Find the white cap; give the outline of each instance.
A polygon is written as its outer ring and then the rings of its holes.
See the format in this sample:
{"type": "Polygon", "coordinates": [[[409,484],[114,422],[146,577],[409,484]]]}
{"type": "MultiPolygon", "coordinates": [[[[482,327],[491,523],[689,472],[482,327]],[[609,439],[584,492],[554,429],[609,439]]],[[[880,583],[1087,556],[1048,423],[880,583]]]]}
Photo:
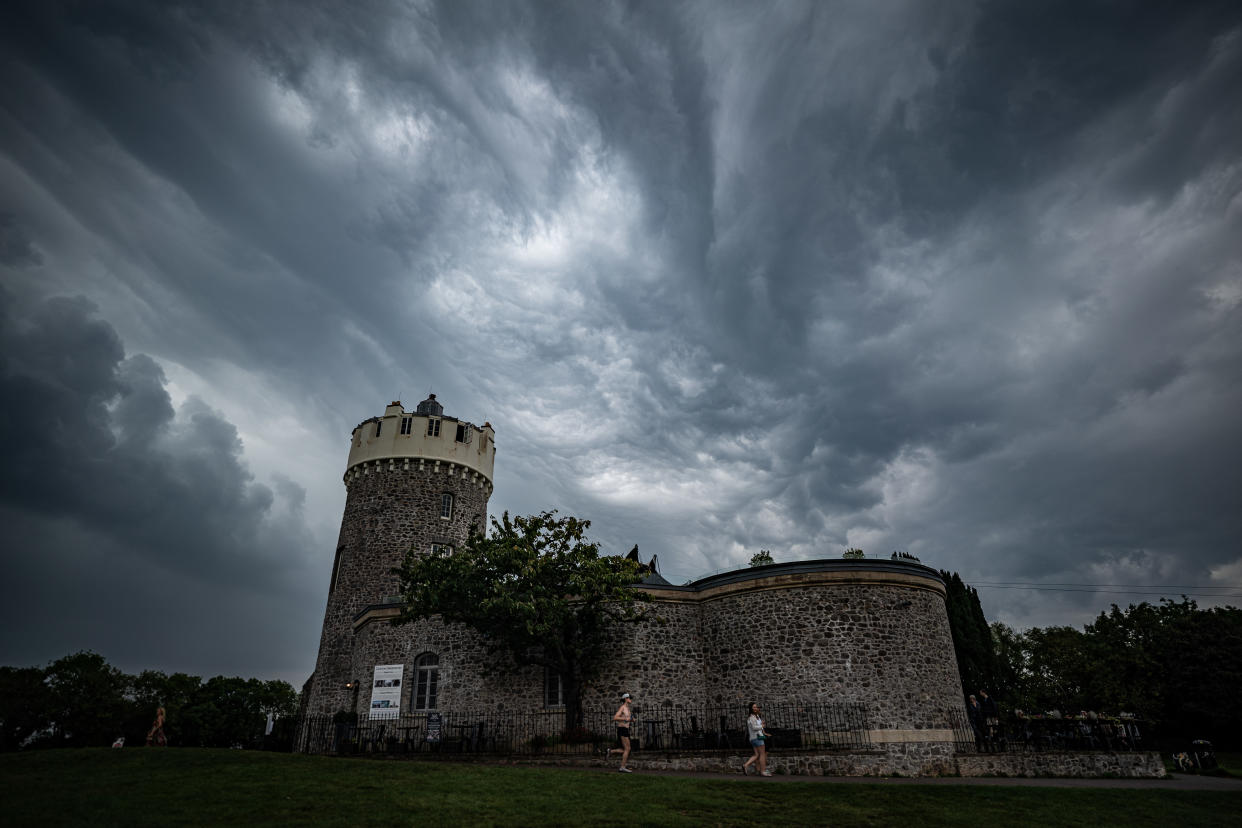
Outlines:
{"type": "Polygon", "coordinates": [[[624,699],[629,699],[632,697],[631,696],[628,692],[623,694],[621,698],[624,699]]]}

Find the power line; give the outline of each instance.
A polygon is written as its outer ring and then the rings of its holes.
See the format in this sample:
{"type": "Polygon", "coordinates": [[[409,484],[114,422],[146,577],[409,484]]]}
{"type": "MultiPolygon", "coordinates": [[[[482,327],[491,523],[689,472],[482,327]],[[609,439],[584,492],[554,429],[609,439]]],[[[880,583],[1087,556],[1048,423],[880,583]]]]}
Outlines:
{"type": "Polygon", "coordinates": [[[1023,586],[1076,587],[1096,587],[1158,589],[1242,589],[1242,584],[1202,585],[1141,584],[1102,584],[1080,583],[1008,581],[993,582],[983,581],[972,581],[971,585],[981,585],[1000,586],[1004,585],[1023,586]]]}
{"type": "MultiPolygon", "coordinates": [[[[1167,596],[1171,590],[1157,588],[1157,591],[1114,589],[1087,586],[1081,587],[1059,587],[1047,585],[1033,585],[971,584],[971,586],[984,589],[1011,589],[1037,591],[1055,591],[1154,596],[1167,596]]],[[[1177,594],[1189,597],[1218,598],[1242,598],[1242,593],[1206,592],[1181,592],[1177,594]]]]}

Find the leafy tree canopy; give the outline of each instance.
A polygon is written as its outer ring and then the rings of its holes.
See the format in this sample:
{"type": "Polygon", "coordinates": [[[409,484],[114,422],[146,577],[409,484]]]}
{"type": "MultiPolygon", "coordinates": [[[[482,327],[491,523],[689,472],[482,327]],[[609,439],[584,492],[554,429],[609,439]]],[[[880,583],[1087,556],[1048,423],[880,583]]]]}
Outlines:
{"type": "Polygon", "coordinates": [[[1098,712],[1129,712],[1158,725],[1159,734],[1180,744],[1193,738],[1207,738],[1218,744],[1242,745],[1242,707],[1235,690],[1242,682],[1242,609],[1227,607],[1199,609],[1195,601],[1183,597],[1181,601],[1162,599],[1158,604],[1142,603],[1122,609],[1115,604],[1080,631],[1069,627],[1034,628],[1019,633],[999,623],[991,626],[1007,706],[1033,712],[1094,710],[1098,712]]]}
{"type": "Polygon", "coordinates": [[[759,552],[752,556],[749,563],[751,567],[766,565],[774,563],[774,560],[769,550],[765,549],[761,549],[759,552]]]}
{"type": "Polygon", "coordinates": [[[287,682],[217,677],[204,682],[200,677],[146,670],[134,677],[123,673],[98,654],[86,651],[62,657],[41,668],[0,667],[0,750],[16,750],[23,747],[106,746],[123,734],[127,745],[142,745],[159,706],[167,711],[165,731],[170,744],[180,746],[251,746],[263,742],[269,712],[281,721],[283,731],[275,741],[290,741],[297,708],[297,692],[287,682]]]}
{"type": "Polygon", "coordinates": [[[584,536],[590,521],[558,516],[553,511],[527,517],[493,519],[491,535],[474,534],[466,545],[446,555],[421,555],[411,552],[398,570],[404,606],[396,624],[433,617],[470,626],[511,657],[513,666],[540,665],[561,676],[566,697],[567,724],[574,725],[580,720],[582,686],[596,677],[608,650],[606,645],[616,623],[636,621],[641,615],[637,604],[649,597],[635,587],[642,573],[638,563],[620,556],[600,556],[598,546],[584,536]]]}
{"type": "Polygon", "coordinates": [[[986,688],[991,696],[996,694],[998,680],[998,664],[990,631],[982,610],[977,591],[963,582],[957,573],[951,573],[942,570],[941,574],[946,584],[946,606],[959,674],[966,694],[972,694],[986,688]]]}

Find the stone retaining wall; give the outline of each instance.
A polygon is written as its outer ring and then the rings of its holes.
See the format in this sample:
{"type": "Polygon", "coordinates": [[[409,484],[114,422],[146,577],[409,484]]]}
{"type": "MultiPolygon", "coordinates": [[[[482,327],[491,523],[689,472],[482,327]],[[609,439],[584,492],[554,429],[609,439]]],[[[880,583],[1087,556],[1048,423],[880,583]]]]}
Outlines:
{"type": "Polygon", "coordinates": [[[1008,753],[964,755],[957,757],[958,773],[963,776],[1051,777],[1090,777],[1163,778],[1167,775],[1159,752],[1105,752],[1049,753],[1008,753]]]}
{"type": "MultiPolygon", "coordinates": [[[[931,750],[910,750],[911,745],[902,745],[895,752],[882,745],[874,751],[845,753],[775,752],[768,755],[768,767],[777,775],[806,776],[880,777],[888,776],[915,777],[1028,777],[1161,779],[1167,776],[1158,752],[955,755],[939,746],[931,750]]],[[[637,771],[679,771],[730,774],[740,774],[742,764],[751,754],[682,754],[651,752],[634,752],[628,764],[637,771]]],[[[550,755],[545,757],[511,757],[502,763],[509,764],[593,767],[614,767],[617,761],[594,758],[550,755]]],[[[460,756],[431,757],[456,760],[463,760],[460,756]]]]}

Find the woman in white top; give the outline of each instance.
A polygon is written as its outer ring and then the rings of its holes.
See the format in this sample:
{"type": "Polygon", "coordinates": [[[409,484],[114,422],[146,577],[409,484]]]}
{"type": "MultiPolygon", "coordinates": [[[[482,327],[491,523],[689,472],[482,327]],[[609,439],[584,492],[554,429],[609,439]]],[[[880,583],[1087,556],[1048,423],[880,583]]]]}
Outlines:
{"type": "Polygon", "coordinates": [[[752,702],[748,708],[747,731],[754,753],[743,765],[743,774],[749,774],[748,767],[757,762],[759,774],[763,776],[772,776],[771,772],[766,769],[766,755],[765,738],[771,738],[764,729],[764,724],[758,703],[752,702]]]}

